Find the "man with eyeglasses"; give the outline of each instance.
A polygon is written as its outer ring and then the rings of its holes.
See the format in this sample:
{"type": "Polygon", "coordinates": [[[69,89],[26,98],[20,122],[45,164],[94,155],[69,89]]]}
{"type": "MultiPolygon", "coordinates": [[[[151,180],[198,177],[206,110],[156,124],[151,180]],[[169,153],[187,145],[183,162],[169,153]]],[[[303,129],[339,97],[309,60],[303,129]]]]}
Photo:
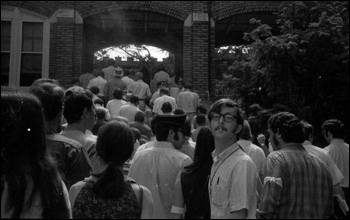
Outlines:
{"type": "Polygon", "coordinates": [[[208,187],[211,207],[211,218],[255,218],[257,205],[257,193],[258,175],[256,167],[252,160],[242,149],[238,144],[239,136],[242,131],[244,118],[242,111],[237,103],[229,99],[220,99],[213,104],[209,110],[208,114],[208,118],[210,122],[210,128],[214,136],[215,142],[215,149],[212,153],[213,161],[208,187]]]}
{"type": "Polygon", "coordinates": [[[183,115],[158,115],[152,120],[151,127],[152,131],[156,136],[156,141],[152,142],[149,142],[148,147],[135,153],[130,168],[128,176],[135,180],[137,183],[146,187],[151,191],[154,203],[153,219],[169,219],[171,208],[173,204],[173,190],[177,175],[183,167],[192,163],[192,159],[188,156],[179,151],[184,143],[185,135],[185,125],[186,115],[182,114],[183,115]]]}

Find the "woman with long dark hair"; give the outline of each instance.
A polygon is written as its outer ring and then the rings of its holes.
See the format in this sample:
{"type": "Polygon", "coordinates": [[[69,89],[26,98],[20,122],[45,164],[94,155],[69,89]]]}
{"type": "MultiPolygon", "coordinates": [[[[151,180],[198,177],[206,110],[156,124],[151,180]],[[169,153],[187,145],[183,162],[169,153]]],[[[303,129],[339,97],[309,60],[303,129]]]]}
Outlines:
{"type": "Polygon", "coordinates": [[[1,218],[56,218],[61,219],[71,217],[71,211],[67,188],[63,182],[58,172],[56,165],[47,150],[44,128],[43,110],[39,100],[33,95],[21,92],[1,93],[1,218]]]}
{"type": "Polygon", "coordinates": [[[84,219],[106,218],[111,219],[130,219],[151,218],[153,214],[153,200],[150,192],[146,187],[138,185],[131,179],[123,175],[123,167],[125,162],[131,157],[134,147],[134,140],[133,133],[126,123],[113,120],[100,128],[96,145],[97,157],[104,168],[100,173],[95,172],[88,178],[73,185],[70,189],[69,194],[73,209],[73,217],[84,219]]]}
{"type": "Polygon", "coordinates": [[[214,138],[210,129],[206,126],[201,128],[198,134],[194,155],[193,163],[185,167],[184,170],[179,173],[176,180],[174,188],[174,203],[171,210],[173,218],[198,219],[210,219],[210,207],[208,189],[208,181],[213,161],[211,153],[215,150],[214,138]]]}

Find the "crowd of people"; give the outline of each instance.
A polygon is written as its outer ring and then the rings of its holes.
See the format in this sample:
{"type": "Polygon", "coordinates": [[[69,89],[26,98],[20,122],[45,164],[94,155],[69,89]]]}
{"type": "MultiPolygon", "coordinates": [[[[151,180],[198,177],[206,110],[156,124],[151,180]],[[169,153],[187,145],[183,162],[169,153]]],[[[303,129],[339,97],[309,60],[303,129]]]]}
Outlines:
{"type": "Polygon", "coordinates": [[[212,103],[207,95],[202,96],[192,91],[191,85],[174,80],[174,76],[161,67],[151,80],[151,87],[143,81],[143,73],[128,74],[120,67],[114,67],[114,60],[109,60],[108,66],[94,74],[83,74],[79,80],[81,84],[65,89],[55,79],[37,79],[27,91],[1,92],[1,218],[117,218],[129,219],[149,218],[161,219],[178,218],[194,219],[227,218],[346,218],[348,213],[349,195],[349,145],[344,142],[345,130],[344,124],[336,119],[326,120],[322,126],[323,137],[330,144],[324,148],[313,145],[314,129],[310,123],[287,111],[279,111],[264,115],[266,129],[257,130],[256,119],[243,110],[239,104],[230,99],[220,99],[212,103]]]}

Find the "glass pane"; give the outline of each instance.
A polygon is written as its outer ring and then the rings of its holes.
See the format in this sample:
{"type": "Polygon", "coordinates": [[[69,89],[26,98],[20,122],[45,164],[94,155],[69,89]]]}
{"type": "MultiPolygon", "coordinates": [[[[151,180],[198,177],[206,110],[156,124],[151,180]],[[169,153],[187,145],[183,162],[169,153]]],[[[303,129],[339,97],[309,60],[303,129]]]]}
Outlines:
{"type": "Polygon", "coordinates": [[[23,22],[22,44],[22,51],[29,52],[42,52],[43,36],[43,23],[23,22]]]}
{"type": "Polygon", "coordinates": [[[20,82],[20,86],[30,86],[34,80],[35,80],[42,77],[42,55],[40,54],[22,54],[21,65],[20,82]]]}
{"type": "Polygon", "coordinates": [[[10,53],[1,53],[1,85],[4,86],[8,86],[9,82],[9,67],[10,53]]]}
{"type": "Polygon", "coordinates": [[[1,21],[1,51],[10,51],[11,37],[11,22],[9,21],[1,21]]]}

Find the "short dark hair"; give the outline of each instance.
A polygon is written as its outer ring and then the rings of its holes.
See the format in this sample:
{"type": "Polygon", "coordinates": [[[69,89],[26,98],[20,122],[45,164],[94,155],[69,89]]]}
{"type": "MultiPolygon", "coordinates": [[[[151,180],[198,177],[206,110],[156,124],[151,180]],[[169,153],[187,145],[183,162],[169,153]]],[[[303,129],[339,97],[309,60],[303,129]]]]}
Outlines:
{"type": "Polygon", "coordinates": [[[275,133],[279,132],[284,142],[289,143],[293,142],[296,143],[303,143],[305,139],[304,140],[303,126],[300,120],[293,114],[289,112],[280,112],[271,116],[268,121],[268,127],[275,133]]]}
{"type": "Polygon", "coordinates": [[[106,108],[102,107],[98,106],[100,107],[96,107],[95,112],[97,119],[105,119],[107,114],[108,114],[108,110],[106,108]]]}
{"type": "Polygon", "coordinates": [[[198,113],[199,112],[201,114],[207,114],[207,110],[203,104],[199,104],[196,109],[198,113]]]}
{"type": "Polygon", "coordinates": [[[100,90],[97,86],[93,86],[90,88],[89,89],[93,94],[97,95],[100,91],[100,90]]]}
{"type": "Polygon", "coordinates": [[[178,115],[185,114],[184,110],[180,108],[176,108],[178,109],[175,109],[173,113],[175,114],[173,115],[178,115]]]}
{"type": "Polygon", "coordinates": [[[64,114],[63,112],[64,116],[69,124],[73,123],[78,122],[80,121],[83,114],[85,108],[90,109],[88,110],[92,109],[93,105],[93,100],[92,102],[93,95],[90,91],[78,86],[74,86],[69,88],[65,91],[64,114]]]}
{"type": "Polygon", "coordinates": [[[169,95],[169,91],[168,88],[161,88],[160,90],[160,94],[161,93],[168,95],[169,95]]]}
{"type": "Polygon", "coordinates": [[[49,121],[53,120],[62,110],[64,96],[64,92],[63,88],[62,88],[56,84],[48,82],[44,82],[42,83],[37,83],[32,85],[29,89],[29,93],[34,94],[40,101],[42,105],[44,112],[45,119],[49,121]]]}
{"type": "Polygon", "coordinates": [[[136,113],[134,117],[134,121],[143,123],[145,120],[145,116],[144,112],[140,111],[136,113]]]}
{"type": "Polygon", "coordinates": [[[116,99],[122,99],[123,95],[123,91],[119,88],[116,88],[113,92],[113,97],[116,99]]]}
{"type": "Polygon", "coordinates": [[[308,140],[310,135],[314,134],[314,129],[312,125],[305,121],[301,121],[303,126],[304,139],[307,140],[308,140]]]}
{"type": "Polygon", "coordinates": [[[252,138],[252,134],[250,125],[248,121],[249,120],[244,120],[242,131],[240,135],[240,138],[244,140],[251,140],[252,138]]]}
{"type": "Polygon", "coordinates": [[[131,95],[130,98],[130,103],[137,104],[139,102],[139,98],[137,96],[133,95],[131,95]]]}
{"type": "Polygon", "coordinates": [[[206,124],[206,117],[203,115],[197,115],[195,119],[196,124],[200,126],[202,126],[206,124]]]}
{"type": "Polygon", "coordinates": [[[163,113],[168,113],[172,112],[172,104],[171,106],[170,102],[164,102],[162,105],[161,109],[163,113]]]}
{"type": "Polygon", "coordinates": [[[322,130],[329,132],[333,135],[333,138],[337,138],[342,139],[345,137],[345,127],[343,123],[340,120],[336,119],[329,119],[324,122],[322,126],[322,130]]]}

